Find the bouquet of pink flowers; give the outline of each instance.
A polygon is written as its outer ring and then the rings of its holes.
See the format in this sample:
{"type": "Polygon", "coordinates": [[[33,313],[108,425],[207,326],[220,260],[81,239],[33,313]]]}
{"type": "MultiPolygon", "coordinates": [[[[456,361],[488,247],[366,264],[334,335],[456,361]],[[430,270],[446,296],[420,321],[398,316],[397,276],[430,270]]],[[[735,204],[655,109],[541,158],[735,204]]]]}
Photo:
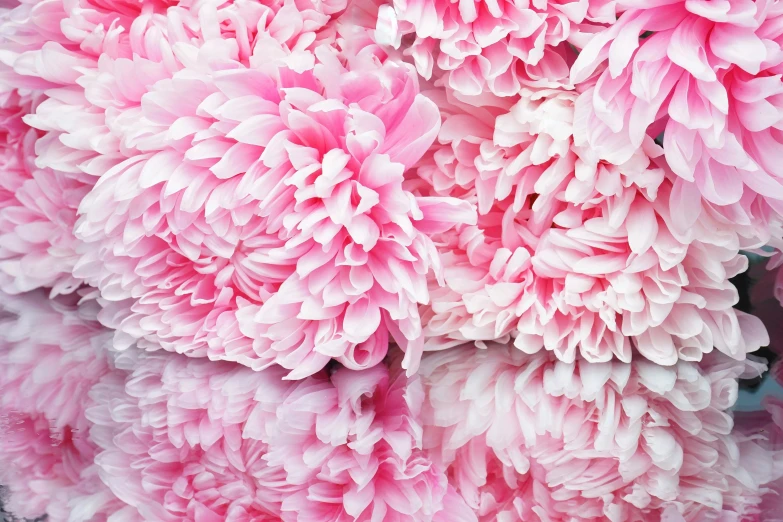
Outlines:
{"type": "Polygon", "coordinates": [[[775,355],[783,297],[783,272],[761,277],[751,300],[767,304],[758,317],[747,312],[735,283],[751,265],[776,271],[783,262],[783,0],[21,0],[3,0],[0,10],[0,483],[6,486],[5,509],[23,518],[47,515],[50,522],[510,522],[783,521],[783,400],[768,399],[763,410],[734,413],[740,381],[763,376],[775,355]]]}

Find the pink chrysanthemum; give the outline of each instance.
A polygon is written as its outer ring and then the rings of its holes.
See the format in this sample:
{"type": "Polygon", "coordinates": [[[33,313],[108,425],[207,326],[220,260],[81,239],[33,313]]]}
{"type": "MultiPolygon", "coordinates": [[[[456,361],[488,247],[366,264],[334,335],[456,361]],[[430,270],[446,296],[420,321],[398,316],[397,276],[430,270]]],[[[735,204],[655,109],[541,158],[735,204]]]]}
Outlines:
{"type": "Polygon", "coordinates": [[[285,372],[276,367],[257,372],[240,366],[164,353],[139,355],[128,351],[117,358],[117,366],[128,369],[125,380],[111,375],[90,392],[97,403],[86,415],[94,423],[90,435],[103,449],[96,459],[102,478],[119,498],[135,508],[144,520],[244,521],[407,520],[470,521],[472,514],[453,490],[448,493],[445,475],[431,464],[421,449],[421,429],[416,418],[422,399],[419,381],[408,382],[399,368],[391,373],[383,366],[357,372],[342,368],[329,376],[324,372],[294,383],[283,380],[285,372]]]}
{"type": "Polygon", "coordinates": [[[618,21],[594,36],[581,52],[571,71],[571,81],[584,83],[583,115],[590,118],[589,143],[601,157],[624,162],[648,135],[655,137],[662,131],[667,162],[678,176],[670,201],[672,212],[694,222],[701,208],[700,197],[724,209],[735,223],[754,223],[763,235],[770,215],[779,222],[783,204],[783,172],[778,161],[783,121],[783,83],[780,79],[783,63],[782,5],[778,2],[743,0],[708,1],[704,0],[618,0],[615,5],[620,13],[618,21]]]}
{"type": "Polygon", "coordinates": [[[261,200],[261,207],[274,216],[284,216],[285,252],[297,255],[296,270],[263,305],[248,306],[238,314],[241,331],[254,339],[254,349],[262,359],[272,356],[300,376],[321,368],[331,356],[353,369],[370,367],[381,361],[391,337],[408,353],[404,365],[410,371],[415,370],[421,346],[421,326],[417,306],[429,301],[425,276],[433,270],[438,277],[439,261],[429,235],[475,219],[470,203],[451,198],[416,197],[403,188],[403,173],[425,153],[438,131],[440,119],[436,105],[417,93],[416,83],[408,69],[387,61],[383,66],[364,64],[364,70],[345,69],[323,49],[323,62],[315,67],[316,82],[327,87],[325,93],[286,97],[283,108],[289,103],[300,110],[284,118],[285,153],[267,161],[270,169],[255,182],[266,191],[279,171],[285,171],[279,189],[261,200]],[[297,129],[296,114],[303,114],[305,128],[297,129]],[[317,140],[308,135],[311,127],[320,128],[317,140]]]}
{"type": "MultiPolygon", "coordinates": [[[[162,19],[156,12],[166,8],[166,2],[146,1],[142,17],[142,3],[132,0],[107,3],[101,1],[25,0],[0,19],[0,41],[4,56],[0,64],[0,92],[16,91],[36,93],[36,103],[25,117],[25,122],[40,132],[35,147],[35,165],[39,168],[49,168],[91,185],[98,176],[121,159],[118,140],[109,131],[115,119],[139,106],[135,91],[129,88],[120,89],[105,66],[119,60],[122,84],[126,75],[142,82],[155,70],[134,71],[134,66],[141,58],[133,55],[147,56],[142,29],[149,25],[155,29],[162,19]],[[99,84],[86,89],[84,80],[98,75],[101,63],[104,73],[99,84]],[[111,97],[108,93],[116,94],[113,103],[101,104],[111,97]],[[104,112],[107,108],[111,114],[107,122],[104,112]]],[[[150,52],[159,55],[167,50],[151,46],[150,52]]]]}
{"type": "MultiPolygon", "coordinates": [[[[438,261],[427,235],[473,219],[470,204],[442,198],[415,198],[402,188],[402,174],[427,150],[441,123],[436,106],[417,93],[415,75],[406,67],[378,61],[383,52],[368,41],[364,48],[340,39],[341,29],[328,24],[346,5],[338,3],[264,5],[242,2],[211,7],[202,4],[170,6],[151,4],[143,13],[130,6],[110,24],[102,6],[67,7],[51,2],[65,32],[57,37],[66,44],[20,45],[12,67],[19,78],[58,84],[27,120],[45,134],[36,144],[39,165],[101,176],[81,205],[77,234],[85,243],[75,274],[100,288],[106,308],[101,320],[118,330],[117,346],[126,346],[143,337],[150,347],[237,361],[259,368],[276,362],[292,370],[291,378],[312,374],[334,357],[353,368],[371,367],[385,355],[390,332],[401,346],[411,345],[406,366],[414,370],[420,347],[418,304],[427,302],[426,274],[438,261]],[[80,8],[98,12],[89,22],[117,29],[88,44],[84,33],[70,29],[80,8]],[[346,64],[324,42],[352,47],[346,64]],[[52,64],[67,60],[69,66],[59,70],[52,64]]],[[[43,35],[36,7],[22,5],[10,31],[19,42],[26,30],[43,35]]]]}
{"type": "MultiPolygon", "coordinates": [[[[149,22],[156,7],[154,2],[147,2],[147,16],[134,26],[134,19],[141,14],[141,3],[132,1],[110,4],[89,1],[36,0],[19,3],[0,15],[0,101],[0,110],[4,131],[0,139],[2,177],[0,211],[0,264],[3,290],[14,294],[43,286],[52,288],[54,294],[70,292],[79,284],[72,274],[77,257],[73,228],[79,203],[99,175],[122,158],[116,137],[112,136],[101,108],[90,104],[97,99],[103,99],[101,91],[112,87],[104,74],[104,85],[86,92],[80,83],[84,77],[96,76],[99,63],[124,58],[123,74],[130,74],[129,60],[139,47],[139,36],[128,38],[125,29],[149,22]]],[[[121,101],[111,108],[112,117],[132,108],[133,94],[122,90],[121,101]]]]}
{"type": "Polygon", "coordinates": [[[53,295],[72,292],[80,284],[71,274],[77,259],[76,242],[73,231],[78,205],[89,189],[87,185],[49,168],[39,168],[35,166],[36,155],[34,149],[39,134],[23,122],[24,117],[38,103],[29,97],[22,97],[16,90],[0,94],[0,286],[4,292],[14,294],[42,287],[51,287],[53,295]]]}
{"type": "Polygon", "coordinates": [[[533,353],[544,347],[569,363],[579,353],[589,361],[603,362],[615,357],[628,362],[634,349],[656,363],[670,365],[681,359],[696,361],[715,347],[738,360],[769,341],[759,320],[732,308],[739,298],[729,279],[748,267],[739,249],[763,245],[763,240],[742,237],[745,229],[728,225],[722,216],[707,207],[696,222],[685,228],[667,205],[672,190],[671,175],[658,146],[649,137],[627,162],[616,164],[601,160],[577,137],[583,122],[574,117],[578,94],[565,90],[523,90],[515,106],[505,111],[500,105],[473,112],[456,102],[445,102],[446,119],[439,135],[439,142],[417,172],[424,181],[410,181],[419,191],[457,197],[478,203],[479,223],[435,238],[445,269],[445,286],[433,285],[430,303],[422,312],[429,349],[438,349],[470,340],[487,341],[512,337],[520,349],[533,353]]]}
{"type": "Polygon", "coordinates": [[[111,341],[111,333],[100,326],[95,319],[95,302],[77,307],[75,295],[48,300],[45,292],[34,292],[20,296],[2,295],[2,319],[0,325],[0,482],[9,488],[10,496],[6,508],[16,515],[34,518],[45,514],[54,522],[82,522],[106,520],[108,515],[120,510],[123,506],[98,480],[93,463],[97,448],[88,438],[88,423],[83,412],[90,404],[88,393],[91,387],[110,371],[107,349],[111,341]]]}
{"type": "Polygon", "coordinates": [[[577,55],[572,46],[582,48],[599,27],[594,24],[614,21],[613,2],[580,0],[538,0],[487,2],[470,0],[458,2],[443,0],[395,0],[392,5],[382,7],[379,15],[378,36],[382,41],[399,46],[402,41],[412,40],[405,53],[411,55],[421,75],[429,79],[435,68],[446,73],[445,86],[464,96],[476,96],[488,91],[499,96],[516,96],[521,86],[553,87],[569,84],[569,69],[577,55]]]}
{"type": "MultiPolygon", "coordinates": [[[[389,169],[389,175],[416,159],[437,130],[437,111],[417,94],[414,75],[402,67],[373,65],[374,56],[386,56],[365,37],[374,5],[362,6],[345,13],[351,23],[333,23],[346,7],[346,2],[223,3],[216,6],[156,3],[110,6],[85,0],[75,4],[50,0],[36,4],[24,4],[13,10],[0,30],[5,46],[3,80],[11,87],[47,92],[26,120],[42,134],[35,145],[37,166],[57,169],[75,178],[97,176],[102,180],[82,206],[80,233],[87,243],[75,272],[100,288],[106,302],[119,302],[104,312],[105,323],[118,328],[117,346],[128,345],[140,336],[171,350],[264,366],[278,361],[301,376],[314,372],[333,356],[356,368],[375,364],[386,352],[388,326],[372,323],[381,310],[402,343],[418,336],[417,302],[427,298],[420,290],[433,255],[424,233],[450,225],[436,223],[442,208],[448,221],[461,212],[460,202],[413,201],[391,181],[369,181],[354,191],[361,170],[389,169]],[[300,174],[322,160],[340,162],[340,150],[352,156],[353,178],[334,181],[365,202],[351,226],[359,248],[372,257],[400,258],[400,264],[371,276],[369,266],[352,268],[335,257],[340,240],[349,236],[347,214],[329,216],[323,224],[311,201],[289,209],[304,193],[295,189],[294,164],[283,160],[290,149],[300,174]],[[299,323],[301,338],[294,339],[251,317],[288,279],[286,291],[291,298],[314,266],[296,262],[320,241],[325,245],[324,262],[334,265],[333,282],[347,293],[339,304],[332,284],[315,318],[309,302],[290,319],[299,323]],[[351,48],[350,73],[326,50],[321,80],[313,72],[315,47],[336,42],[351,48]],[[346,111],[352,102],[363,106],[352,112],[379,109],[381,127],[355,127],[346,111]],[[314,120],[307,111],[315,96],[345,104],[343,129],[325,103],[314,120]],[[319,140],[320,125],[334,125],[332,139],[319,140]],[[369,320],[358,328],[351,321],[366,310],[369,320]],[[240,307],[246,307],[242,332],[235,314],[240,307]],[[396,293],[404,286],[408,296],[400,302],[396,293]],[[348,134],[362,144],[346,145],[348,134]],[[400,94],[400,99],[387,105],[388,97],[400,94]],[[259,76],[272,83],[255,85],[259,76]],[[261,157],[273,137],[270,152],[261,157]],[[372,96],[384,91],[387,99],[372,96]]],[[[312,198],[327,200],[328,182],[312,198]]],[[[270,305],[278,313],[291,313],[291,302],[285,307],[270,305]]]]}
{"type": "Polygon", "coordinates": [[[530,356],[510,347],[492,344],[486,350],[464,347],[425,357],[420,368],[427,398],[423,411],[425,444],[448,468],[449,479],[482,520],[601,520],[624,521],[659,520],[662,512],[678,513],[687,520],[712,520],[721,510],[742,516],[758,508],[746,505],[746,499],[762,490],[760,483],[783,475],[783,454],[766,452],[756,443],[731,435],[732,419],[726,412],[736,401],[738,376],[763,370],[763,365],[734,361],[716,353],[700,364],[680,361],[674,367],[662,367],[646,361],[595,363],[564,363],[546,352],[530,356]],[[741,455],[738,449],[738,444],[746,444],[741,455]]]}

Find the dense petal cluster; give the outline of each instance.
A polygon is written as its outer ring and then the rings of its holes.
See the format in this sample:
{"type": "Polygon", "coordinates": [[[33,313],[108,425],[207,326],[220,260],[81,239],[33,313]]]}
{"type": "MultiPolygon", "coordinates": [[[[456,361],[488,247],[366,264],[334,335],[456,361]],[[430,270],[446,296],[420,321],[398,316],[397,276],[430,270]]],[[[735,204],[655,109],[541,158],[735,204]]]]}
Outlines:
{"type": "Polygon", "coordinates": [[[35,164],[36,157],[34,150],[39,134],[22,120],[30,114],[39,101],[38,97],[23,96],[17,90],[6,93],[0,92],[0,201],[0,287],[5,292],[14,294],[44,287],[50,287],[53,295],[72,292],[79,284],[72,272],[78,257],[73,228],[76,221],[78,204],[90,188],[85,183],[50,168],[38,168],[35,164]]]}
{"type": "MultiPolygon", "coordinates": [[[[429,302],[426,274],[439,270],[439,259],[428,234],[445,231],[455,224],[476,221],[470,204],[453,198],[415,197],[403,188],[404,172],[425,153],[438,131],[440,120],[436,105],[416,92],[415,82],[407,68],[388,62],[368,74],[352,73],[325,55],[324,62],[315,66],[316,82],[331,86],[323,95],[300,92],[302,99],[287,94],[286,101],[294,106],[279,136],[285,153],[269,159],[269,170],[255,180],[249,175],[243,179],[251,191],[265,194],[260,206],[273,216],[283,216],[286,241],[283,252],[296,258],[295,270],[263,304],[245,306],[238,315],[240,330],[252,339],[255,353],[270,354],[300,377],[321,368],[332,356],[353,370],[373,366],[382,360],[391,336],[408,354],[403,366],[414,371],[421,348],[421,325],[417,305],[429,302]],[[278,171],[283,179],[275,183],[278,171]]],[[[266,151],[278,150],[270,144],[266,151]]]]}
{"type": "MultiPolygon", "coordinates": [[[[732,413],[741,379],[760,377],[767,365],[750,353],[769,344],[771,358],[781,354],[783,289],[783,0],[0,0],[0,485],[14,514],[64,521],[402,522],[763,521],[776,518],[783,488],[782,405],[769,400],[767,412],[732,413]],[[753,294],[734,285],[760,278],[753,294]]],[[[771,371],[783,383],[783,359],[771,371]]]]}
{"type": "Polygon", "coordinates": [[[439,264],[428,235],[474,219],[469,203],[440,198],[415,198],[402,188],[403,173],[428,149],[441,124],[437,107],[419,94],[414,71],[395,62],[381,63],[380,50],[350,42],[351,53],[337,54],[340,31],[328,25],[331,15],[345,9],[345,5],[264,5],[240,2],[212,10],[186,4],[129,14],[127,35],[99,43],[97,60],[87,54],[64,72],[53,65],[59,58],[45,43],[40,49],[21,52],[13,64],[17,76],[36,73],[67,85],[46,90],[49,96],[26,120],[45,134],[36,142],[36,164],[99,177],[87,196],[79,194],[81,217],[74,230],[84,244],[73,274],[100,289],[106,308],[104,322],[118,331],[118,347],[140,340],[177,352],[241,362],[259,369],[275,362],[295,371],[292,377],[311,375],[333,357],[354,368],[371,367],[385,356],[390,331],[401,346],[412,344],[406,367],[415,369],[421,326],[416,306],[427,301],[426,274],[439,264]]]}
{"type": "Polygon", "coordinates": [[[713,520],[722,510],[737,516],[752,515],[757,506],[748,500],[759,485],[783,474],[783,454],[777,453],[771,461],[757,458],[766,454],[757,443],[732,434],[732,418],[725,412],[736,402],[738,377],[763,370],[759,363],[737,362],[716,353],[700,364],[682,361],[668,368],[645,361],[592,363],[581,360],[568,364],[547,353],[529,356],[509,346],[491,345],[482,351],[469,346],[425,357],[421,371],[427,397],[423,413],[425,443],[448,468],[449,478],[481,520],[604,520],[621,521],[658,520],[664,512],[690,520],[713,520]]]}
{"type": "Polygon", "coordinates": [[[617,165],[599,158],[581,137],[585,122],[575,114],[581,98],[571,90],[524,90],[513,107],[473,113],[457,102],[450,105],[436,145],[418,171],[424,183],[421,190],[477,202],[479,222],[435,239],[444,264],[445,287],[432,280],[431,301],[423,313],[431,350],[469,340],[488,341],[513,337],[518,348],[529,353],[545,348],[572,362],[578,353],[589,361],[602,362],[614,358],[630,361],[633,349],[656,363],[671,365],[679,359],[697,361],[714,347],[736,359],[770,342],[759,320],[733,308],[739,297],[729,279],[748,267],[739,249],[762,246],[743,237],[744,229],[727,227],[721,215],[706,207],[695,223],[683,224],[683,217],[671,212],[668,203],[674,188],[661,148],[649,137],[630,159],[617,165]]]}
{"type": "Polygon", "coordinates": [[[515,96],[523,86],[550,87],[570,84],[569,71],[576,57],[575,47],[582,48],[602,23],[612,22],[614,15],[613,2],[580,0],[547,0],[503,1],[394,0],[392,5],[383,7],[379,15],[379,39],[399,46],[403,40],[412,39],[405,52],[411,55],[421,75],[429,79],[435,67],[446,75],[446,85],[458,93],[467,96],[478,96],[487,91],[499,96],[515,96]]]}
{"type": "Polygon", "coordinates": [[[623,161],[631,156],[647,135],[657,136],[662,131],[665,156],[677,178],[671,210],[693,215],[689,208],[700,208],[699,198],[725,209],[735,223],[752,222],[758,226],[757,234],[765,234],[770,216],[780,220],[783,185],[779,162],[783,83],[780,79],[783,62],[783,30],[780,22],[783,8],[778,1],[727,0],[716,3],[704,0],[653,1],[617,0],[616,9],[622,12],[614,25],[599,33],[585,46],[571,70],[572,82],[585,82],[583,111],[593,119],[588,136],[590,145],[603,156],[623,161]]]}

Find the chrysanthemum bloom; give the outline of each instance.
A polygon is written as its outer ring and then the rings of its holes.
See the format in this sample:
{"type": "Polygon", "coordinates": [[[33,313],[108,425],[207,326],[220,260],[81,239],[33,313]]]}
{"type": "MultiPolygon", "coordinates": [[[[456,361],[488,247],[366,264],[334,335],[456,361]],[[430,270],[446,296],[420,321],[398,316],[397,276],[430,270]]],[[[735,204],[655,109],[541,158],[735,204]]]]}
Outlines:
{"type": "Polygon", "coordinates": [[[782,476],[781,455],[752,444],[742,454],[737,445],[748,441],[732,435],[732,419],[726,412],[736,401],[738,377],[763,370],[761,363],[737,362],[716,353],[700,364],[682,361],[669,368],[638,359],[630,363],[561,362],[548,352],[528,356],[517,349],[492,343],[485,351],[468,346],[425,356],[420,370],[424,384],[426,400],[423,415],[425,446],[448,467],[449,480],[482,520],[603,520],[622,521],[659,520],[662,512],[669,510],[693,521],[711,520],[718,511],[736,512],[752,509],[735,493],[760,491],[760,481],[782,476]],[[748,462],[743,458],[758,450],[748,462]]]}
{"type": "Polygon", "coordinates": [[[26,123],[38,130],[39,137],[35,145],[35,165],[39,168],[50,168],[90,184],[94,182],[93,175],[99,175],[122,158],[117,138],[108,133],[113,120],[125,111],[138,107],[138,99],[131,88],[117,89],[112,74],[103,74],[101,87],[95,86],[86,93],[82,81],[98,74],[99,62],[103,62],[105,72],[106,62],[121,61],[121,75],[135,76],[135,80],[143,82],[152,70],[134,71],[134,54],[147,55],[140,28],[161,21],[154,11],[165,8],[165,2],[145,2],[145,16],[141,16],[142,3],[133,1],[108,3],[83,0],[68,2],[60,0],[26,0],[0,18],[0,42],[4,55],[0,63],[0,92],[18,91],[35,95],[35,103],[25,118],[26,123]],[[111,107],[111,117],[107,122],[102,105],[94,106],[93,101],[106,99],[105,91],[112,92],[119,93],[111,107]]]}
{"type": "Polygon", "coordinates": [[[61,173],[48,168],[36,168],[35,163],[36,156],[34,149],[39,134],[23,122],[23,117],[33,109],[37,102],[29,96],[22,97],[16,90],[0,94],[0,287],[4,292],[13,294],[50,286],[52,295],[71,292],[80,284],[71,274],[77,259],[75,238],[73,232],[78,205],[88,190],[88,186],[61,173]]]}
{"type": "MultiPolygon", "coordinates": [[[[42,134],[35,144],[35,165],[55,169],[92,186],[97,176],[107,178],[85,206],[106,230],[104,244],[88,245],[76,270],[102,289],[107,302],[127,301],[106,308],[106,322],[115,328],[119,317],[125,319],[118,334],[118,345],[130,345],[136,336],[148,336],[169,348],[204,355],[207,337],[220,327],[225,331],[216,357],[223,357],[224,345],[235,352],[227,358],[247,360],[248,341],[238,348],[231,344],[240,335],[233,313],[241,299],[260,304],[294,271],[302,246],[289,253],[275,251],[282,259],[267,259],[268,250],[285,243],[278,237],[280,224],[259,217],[259,198],[235,194],[239,177],[225,179],[246,170],[248,154],[259,157],[264,148],[241,143],[225,135],[248,115],[244,93],[232,92],[234,105],[219,116],[204,113],[201,104],[209,94],[217,94],[209,65],[195,63],[199,54],[208,62],[213,57],[256,72],[269,66],[267,73],[277,77],[273,64],[284,58],[293,77],[314,64],[313,49],[321,40],[333,41],[338,33],[329,22],[345,9],[345,2],[273,2],[268,5],[247,2],[169,6],[164,2],[118,4],[48,1],[19,5],[0,25],[4,51],[0,87],[34,90],[46,93],[25,120],[42,134]],[[149,164],[142,180],[123,179],[117,187],[117,175],[133,165],[132,171],[149,164]],[[209,171],[225,150],[216,151],[231,141],[237,146],[213,172],[209,171]],[[194,103],[182,107],[179,87],[187,90],[194,103]],[[117,200],[102,206],[108,187],[117,191],[117,200]],[[206,67],[207,87],[191,75],[206,67]],[[120,233],[123,247],[110,245],[120,233]],[[100,271],[90,265],[99,256],[100,271]],[[248,261],[247,252],[253,251],[258,258],[248,261]],[[169,325],[172,314],[180,324],[169,325]],[[165,109],[167,95],[174,104],[165,109]],[[225,173],[225,166],[238,172],[225,173]],[[188,151],[188,160],[178,160],[188,151]]],[[[245,141],[267,140],[250,127],[266,124],[256,119],[241,129],[245,141]]],[[[86,224],[82,230],[93,243],[98,237],[86,224]]],[[[283,80],[278,87],[296,84],[297,79],[283,80]]],[[[269,108],[253,108],[262,114],[269,108]]]]}
{"type": "Polygon", "coordinates": [[[580,0],[538,0],[487,2],[470,0],[458,2],[443,0],[394,0],[393,4],[380,8],[378,28],[379,41],[399,46],[404,41],[405,53],[411,55],[421,75],[429,79],[435,68],[446,73],[445,84],[461,95],[476,96],[488,91],[499,96],[515,96],[522,86],[552,87],[570,84],[568,71],[576,56],[572,46],[582,48],[599,27],[595,23],[609,23],[615,21],[613,2],[580,0]]]}
{"type": "MultiPolygon", "coordinates": [[[[323,85],[335,85],[325,91],[330,123],[323,121],[323,143],[314,142],[305,136],[294,136],[287,155],[281,155],[277,161],[292,174],[282,182],[289,187],[273,198],[266,196],[261,204],[275,216],[284,216],[287,253],[296,247],[302,255],[294,272],[273,296],[252,316],[253,306],[240,312],[240,328],[255,340],[255,351],[281,353],[277,360],[288,368],[288,351],[294,360],[305,360],[295,373],[312,372],[333,356],[354,370],[374,365],[384,356],[390,333],[407,354],[404,366],[412,372],[417,363],[422,331],[416,305],[428,302],[426,274],[433,270],[439,280],[439,260],[428,234],[444,232],[456,224],[476,221],[470,203],[453,198],[417,197],[403,189],[403,172],[414,165],[431,144],[441,123],[436,105],[416,92],[415,80],[408,69],[387,61],[382,67],[366,64],[367,71],[342,70],[334,56],[323,56],[328,60],[316,67],[316,74],[323,85]],[[314,352],[304,354],[312,345],[314,352]]],[[[321,108],[301,106],[312,122],[322,121],[321,108]]]]}
{"type": "Polygon", "coordinates": [[[141,17],[142,4],[137,2],[118,2],[110,4],[88,1],[33,0],[22,2],[0,16],[0,107],[3,131],[0,141],[2,177],[2,195],[0,222],[0,264],[3,291],[15,293],[42,286],[53,287],[53,294],[71,291],[79,282],[70,275],[76,261],[73,228],[79,203],[97,176],[121,159],[118,140],[109,131],[112,121],[126,111],[138,108],[138,98],[132,90],[117,88],[106,68],[107,62],[120,61],[120,76],[129,75],[142,82],[155,71],[139,66],[140,71],[134,71],[133,56],[147,56],[138,28],[161,20],[153,12],[166,4],[146,1],[145,16],[141,17]],[[94,106],[93,102],[106,99],[105,91],[111,91],[119,94],[110,105],[108,122],[102,105],[94,106]],[[81,81],[98,76],[99,61],[103,62],[101,81],[86,93],[81,81]]]}
{"type": "Polygon", "coordinates": [[[693,223],[701,210],[700,198],[725,209],[727,216],[735,222],[754,222],[763,232],[770,212],[779,222],[783,204],[783,173],[779,160],[783,119],[783,84],[780,77],[783,64],[783,6],[778,2],[738,0],[715,2],[704,0],[648,1],[619,0],[615,3],[620,14],[618,21],[594,36],[581,52],[571,71],[571,81],[580,82],[594,76],[584,93],[583,116],[590,120],[589,144],[604,158],[625,162],[648,135],[655,137],[662,131],[667,162],[678,177],[671,198],[672,212],[693,223]]]}
{"type": "Polygon", "coordinates": [[[0,482],[9,488],[10,496],[6,509],[18,516],[33,518],[46,514],[51,521],[83,522],[105,520],[107,515],[121,509],[122,505],[102,484],[91,467],[97,448],[88,438],[88,423],[83,412],[89,404],[88,390],[110,371],[107,351],[113,336],[95,320],[95,302],[77,307],[76,296],[61,297],[50,301],[44,291],[17,296],[2,295],[2,319],[0,323],[0,482]]]}
{"type": "Polygon", "coordinates": [[[715,347],[738,360],[769,341],[760,321],[732,308],[739,298],[729,279],[748,267],[738,250],[764,242],[742,237],[743,228],[725,222],[720,215],[707,209],[691,227],[681,227],[668,206],[673,177],[661,155],[661,149],[649,137],[629,160],[618,165],[601,160],[575,137],[582,122],[574,119],[576,93],[563,90],[523,90],[519,101],[505,114],[491,108],[472,114],[453,105],[439,135],[439,144],[417,172],[428,184],[417,183],[417,190],[476,201],[480,216],[476,226],[461,226],[457,233],[439,235],[435,240],[445,268],[445,287],[433,285],[430,304],[422,311],[431,350],[471,340],[485,341],[514,338],[518,348],[532,353],[544,347],[569,363],[580,353],[588,361],[603,362],[615,357],[629,362],[633,348],[655,363],[671,365],[679,359],[697,360],[715,347]]]}
{"type": "MultiPolygon", "coordinates": [[[[416,198],[402,189],[403,172],[417,161],[434,139],[440,123],[437,107],[417,93],[415,72],[391,62],[381,64],[371,52],[341,62],[332,46],[320,46],[317,59],[309,45],[318,35],[302,31],[291,48],[289,34],[262,24],[249,43],[224,32],[233,26],[218,24],[226,15],[202,9],[170,8],[165,15],[172,23],[190,19],[199,30],[191,35],[147,27],[144,44],[172,49],[159,64],[150,62],[138,84],[130,76],[120,92],[131,92],[140,102],[139,108],[112,119],[111,132],[128,158],[105,173],[83,202],[76,235],[88,244],[75,272],[100,288],[104,300],[119,303],[108,307],[103,318],[119,332],[120,345],[141,338],[169,350],[236,361],[259,368],[276,362],[293,371],[290,378],[312,375],[334,357],[354,369],[374,365],[386,354],[390,330],[402,347],[421,338],[417,305],[427,301],[426,274],[438,262],[428,235],[474,217],[469,204],[447,198],[416,198]]],[[[104,76],[98,74],[87,86],[87,94],[97,89],[104,76]]],[[[419,347],[411,346],[409,367],[414,368],[419,347]]],[[[273,20],[290,20],[283,7],[273,20]]],[[[237,20],[248,19],[252,14],[239,10],[237,20]]],[[[254,4],[238,4],[237,9],[250,9],[254,4]]]]}
{"type": "Polygon", "coordinates": [[[137,510],[144,520],[242,521],[405,520],[471,521],[472,514],[453,490],[448,492],[445,474],[431,464],[421,449],[421,428],[416,418],[422,401],[421,386],[417,380],[408,381],[398,366],[390,372],[384,365],[358,372],[342,368],[329,375],[324,372],[294,383],[282,379],[286,372],[278,366],[257,372],[241,366],[165,353],[147,354],[131,351],[121,354],[116,363],[128,373],[123,380],[111,375],[90,392],[98,404],[88,410],[87,417],[94,423],[90,435],[104,449],[96,459],[103,479],[117,496],[137,510]],[[445,509],[452,518],[432,518],[445,509]],[[450,506],[443,499],[448,493],[450,506]]]}
{"type": "MultiPolygon", "coordinates": [[[[63,16],[61,3],[45,1],[18,5],[14,10],[0,12],[0,47],[3,51],[0,67],[0,287],[7,293],[25,292],[40,287],[51,287],[53,295],[71,292],[79,283],[71,274],[77,258],[73,226],[76,220],[76,210],[89,185],[80,178],[46,161],[46,142],[54,143],[54,148],[62,148],[56,140],[47,139],[47,132],[30,126],[38,110],[55,103],[49,96],[68,99],[67,86],[79,75],[70,68],[87,65],[86,61],[77,59],[58,43],[59,30],[52,31],[63,16]],[[38,67],[47,70],[40,75],[38,67]]],[[[84,128],[88,126],[86,121],[80,121],[84,128]]]]}

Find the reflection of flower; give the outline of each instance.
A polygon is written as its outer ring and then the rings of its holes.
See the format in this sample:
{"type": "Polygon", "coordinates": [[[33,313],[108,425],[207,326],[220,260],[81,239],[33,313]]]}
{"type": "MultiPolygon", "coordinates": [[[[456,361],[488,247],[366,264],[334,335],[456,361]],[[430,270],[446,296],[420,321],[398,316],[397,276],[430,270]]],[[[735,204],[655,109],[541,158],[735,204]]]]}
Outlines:
{"type": "Polygon", "coordinates": [[[117,496],[130,505],[146,520],[276,520],[295,521],[350,520],[432,520],[450,522],[470,511],[453,491],[447,491],[446,475],[431,463],[421,447],[421,428],[416,419],[423,393],[418,379],[408,380],[398,366],[391,372],[382,365],[358,372],[340,368],[329,376],[324,372],[297,382],[283,381],[284,371],[276,367],[257,372],[241,366],[167,354],[145,354],[136,359],[130,353],[119,356],[117,366],[129,368],[124,379],[112,374],[92,390],[96,405],[88,410],[87,417],[95,423],[91,432],[103,450],[96,458],[103,479],[117,496]]]}
{"type": "Polygon", "coordinates": [[[7,485],[10,496],[6,507],[17,516],[34,518],[45,513],[53,521],[86,520],[97,520],[122,508],[122,503],[112,496],[99,480],[93,462],[97,448],[88,438],[90,425],[84,412],[90,403],[87,392],[110,370],[107,350],[112,334],[96,322],[94,301],[78,307],[73,296],[48,300],[42,291],[22,296],[1,295],[3,315],[0,321],[0,483],[7,485]],[[70,518],[75,509],[84,509],[84,518],[70,518]]]}
{"type": "Polygon", "coordinates": [[[283,501],[283,519],[294,521],[349,520],[433,520],[434,515],[446,522],[466,507],[457,496],[446,500],[448,486],[444,472],[432,464],[421,446],[421,427],[417,421],[422,398],[421,384],[418,379],[408,381],[399,368],[388,370],[381,366],[359,372],[339,369],[327,379],[309,379],[295,384],[271,419],[265,422],[269,448],[266,459],[271,467],[284,469],[287,483],[295,492],[283,501]]]}
{"type": "Polygon", "coordinates": [[[664,512],[680,514],[686,520],[709,520],[720,511],[737,516],[753,512],[752,498],[759,495],[760,485],[783,474],[783,453],[776,453],[773,467],[763,460],[770,456],[754,442],[731,434],[732,421],[727,412],[737,398],[737,376],[763,371],[760,364],[735,361],[719,353],[711,354],[700,364],[682,361],[668,368],[646,361],[594,363],[564,363],[546,352],[528,356],[511,347],[490,344],[483,350],[465,346],[425,357],[421,370],[427,398],[423,412],[426,445],[447,465],[451,481],[482,521],[505,517],[516,520],[657,520],[664,512]]]}
{"type": "Polygon", "coordinates": [[[274,488],[284,477],[268,468],[262,457],[267,447],[261,441],[245,437],[244,428],[249,417],[257,418],[262,408],[273,407],[285,389],[280,379],[284,373],[276,370],[254,372],[241,366],[163,353],[139,356],[135,351],[121,354],[116,361],[120,370],[102,380],[90,393],[95,403],[86,412],[93,425],[90,434],[101,450],[95,460],[102,479],[116,496],[138,513],[141,520],[175,521],[186,520],[243,520],[274,521],[279,510],[281,496],[274,488]]]}
{"type": "Polygon", "coordinates": [[[766,522],[783,522],[783,515],[781,511],[783,499],[783,480],[777,470],[783,468],[783,399],[771,396],[764,399],[764,410],[752,412],[739,412],[735,414],[736,429],[737,433],[747,437],[744,447],[740,446],[740,453],[746,460],[748,464],[763,472],[770,469],[770,460],[773,464],[772,473],[761,481],[764,487],[762,495],[747,495],[747,500],[749,504],[760,501],[758,508],[753,511],[760,511],[757,518],[751,519],[766,522]]]}

